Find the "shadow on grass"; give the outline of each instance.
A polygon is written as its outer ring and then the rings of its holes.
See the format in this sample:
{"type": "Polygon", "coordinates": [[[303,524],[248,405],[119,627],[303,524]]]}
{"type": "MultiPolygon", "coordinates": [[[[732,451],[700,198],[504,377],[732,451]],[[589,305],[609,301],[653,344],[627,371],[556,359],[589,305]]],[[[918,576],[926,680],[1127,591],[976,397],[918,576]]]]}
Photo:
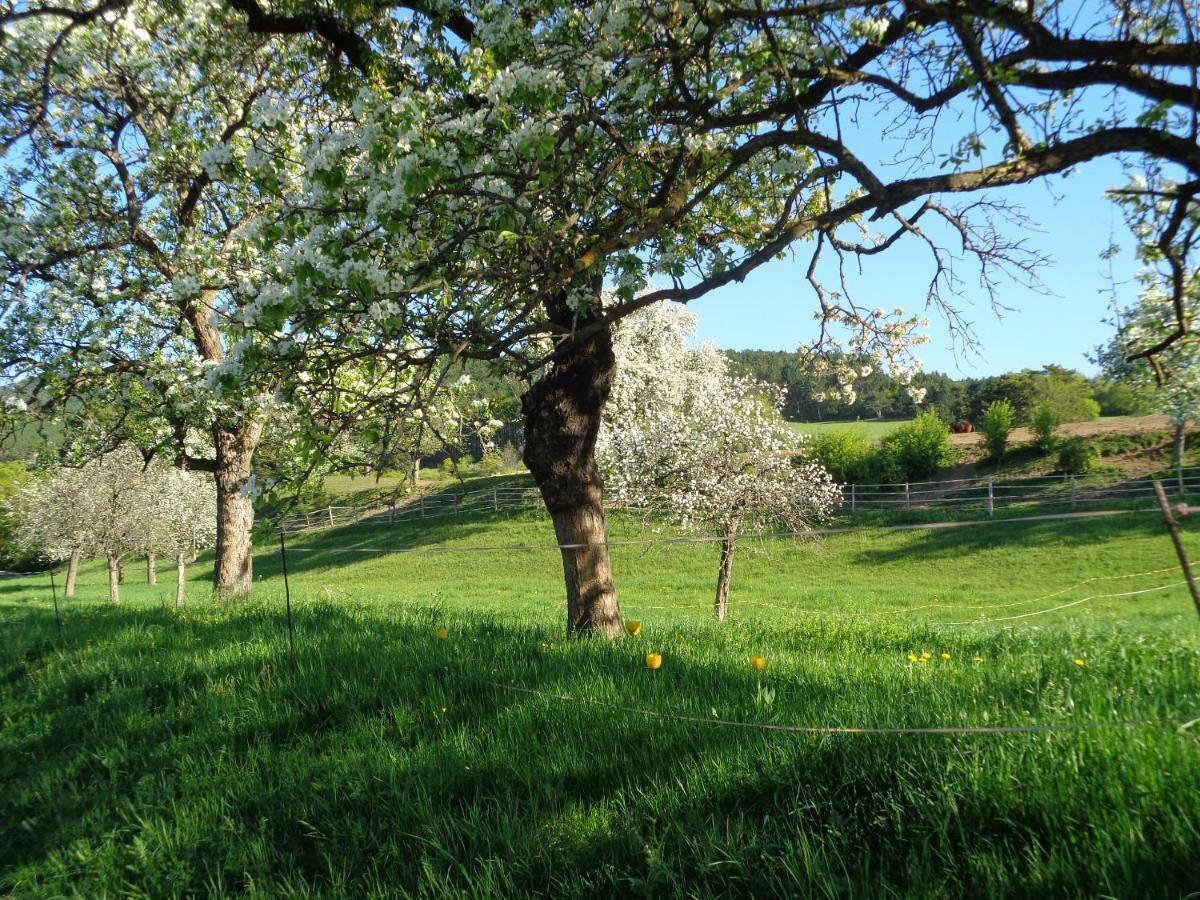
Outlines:
{"type": "Polygon", "coordinates": [[[1086,546],[1127,537],[1166,536],[1160,519],[1152,514],[1139,511],[1127,514],[1071,520],[1066,528],[1063,520],[1042,522],[1030,521],[1006,522],[1002,519],[995,522],[959,527],[913,531],[914,539],[895,546],[864,549],[855,555],[854,561],[864,565],[871,565],[924,558],[968,556],[973,553],[999,547],[1019,547],[1051,543],[1069,547],[1086,546]]]}
{"type": "MultiPolygon", "coordinates": [[[[1117,861],[1131,864],[1125,881],[1095,855],[1079,856],[1060,828],[1061,817],[1087,815],[1073,783],[1036,758],[1037,743],[1008,738],[992,743],[887,736],[815,737],[716,727],[637,715],[628,706],[705,716],[712,698],[747,696],[755,684],[748,672],[676,658],[656,677],[640,666],[640,642],[562,641],[543,628],[459,615],[449,640],[434,639],[445,617],[434,608],[367,617],[318,603],[298,614],[299,673],[289,673],[279,611],[259,606],[196,609],[179,616],[160,610],[95,607],[71,620],[61,649],[46,616],[6,644],[0,693],[8,726],[0,735],[0,887],[22,896],[65,892],[163,894],[244,892],[455,896],[541,893],[570,896],[834,893],[859,895],[965,893],[993,887],[1006,893],[1094,893],[1114,887],[1182,887],[1187,876],[1184,836],[1159,823],[1155,842],[1115,823],[1117,861]],[[1043,880],[1013,880],[1008,862],[1040,858],[1043,880]],[[1027,766],[1046,774],[987,793],[991,771],[998,785],[1027,766]],[[503,688],[504,683],[543,692],[540,696],[503,688]]],[[[1190,775],[1184,770],[1138,800],[1138,825],[1177,791],[1190,775]]],[[[1083,766],[1112,755],[1114,747],[1063,737],[1083,766]]],[[[833,705],[845,692],[817,683],[800,686],[814,710],[833,705]]],[[[1090,841],[1109,839],[1098,821],[1090,841]]]]}

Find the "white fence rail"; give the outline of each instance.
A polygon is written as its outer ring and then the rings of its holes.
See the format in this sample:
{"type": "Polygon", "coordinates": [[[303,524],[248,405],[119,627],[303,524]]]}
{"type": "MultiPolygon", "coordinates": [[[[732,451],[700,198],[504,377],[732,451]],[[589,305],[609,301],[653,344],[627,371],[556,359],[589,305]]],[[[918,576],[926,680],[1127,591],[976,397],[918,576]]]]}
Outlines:
{"type": "MultiPolygon", "coordinates": [[[[1082,505],[1154,498],[1153,479],[1129,479],[1113,481],[1112,477],[1092,473],[1001,478],[994,477],[886,484],[853,484],[843,486],[843,502],[848,510],[966,507],[985,509],[990,513],[1000,508],[1016,505],[1063,505],[1075,508],[1082,505]]],[[[1169,477],[1161,479],[1169,495],[1200,494],[1200,467],[1177,469],[1169,477]]]]}
{"type": "Polygon", "coordinates": [[[392,524],[419,519],[450,515],[517,509],[537,508],[541,506],[540,493],[534,488],[496,487],[457,492],[438,492],[414,498],[401,505],[369,506],[331,506],[313,511],[293,514],[281,520],[276,527],[288,532],[340,526],[367,520],[379,524],[392,524]]]}
{"type": "MultiPolygon", "coordinates": [[[[991,515],[995,510],[1018,505],[1028,507],[1061,506],[1077,508],[1131,500],[1154,501],[1153,478],[1113,481],[1111,476],[1088,474],[1002,478],[992,477],[886,484],[854,484],[842,486],[844,511],[957,508],[986,510],[991,515]]],[[[313,511],[292,514],[279,521],[276,528],[289,532],[343,526],[360,522],[389,525],[425,518],[518,509],[541,509],[542,502],[537,488],[494,487],[455,492],[438,492],[414,498],[401,505],[331,506],[313,511]]],[[[1162,480],[1168,495],[1200,495],[1200,467],[1180,469],[1162,480]]]]}

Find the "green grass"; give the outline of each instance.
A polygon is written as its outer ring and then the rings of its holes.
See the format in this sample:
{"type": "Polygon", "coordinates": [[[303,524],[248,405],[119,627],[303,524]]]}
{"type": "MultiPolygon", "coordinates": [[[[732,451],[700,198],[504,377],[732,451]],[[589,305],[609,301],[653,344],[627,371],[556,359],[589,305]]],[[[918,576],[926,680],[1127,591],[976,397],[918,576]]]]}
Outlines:
{"type": "MultiPolygon", "coordinates": [[[[221,606],[202,599],[204,571],[197,565],[186,610],[169,611],[169,586],[128,585],[119,609],[105,603],[103,571],[88,566],[58,642],[45,579],[0,582],[0,892],[19,896],[564,896],[1180,896],[1200,887],[1194,849],[1200,845],[1200,728],[1143,726],[1015,735],[806,735],[700,724],[646,714],[812,726],[951,726],[1189,720],[1200,716],[1200,625],[1183,589],[1089,601],[1032,618],[950,625],[1040,611],[1089,596],[1177,582],[1171,545],[1152,515],[927,531],[862,531],[811,544],[762,540],[738,555],[731,621],[720,627],[707,618],[717,560],[713,545],[617,546],[613,559],[626,615],[643,621],[642,636],[613,643],[564,639],[559,561],[541,514],[450,517],[391,529],[358,527],[296,537],[290,559],[300,672],[289,673],[278,555],[267,545],[258,556],[255,601],[221,606]],[[379,545],[418,551],[384,556],[341,552],[379,545]],[[665,655],[657,676],[642,664],[647,649],[665,655]],[[746,664],[751,653],[769,659],[760,681],[746,664]],[[479,548],[528,544],[539,549],[475,552],[479,548]]],[[[613,515],[614,539],[654,536],[631,518],[613,515]]]]}
{"type": "Polygon", "coordinates": [[[802,434],[816,435],[839,430],[852,429],[860,431],[868,440],[880,440],[901,426],[912,421],[911,419],[874,419],[870,420],[846,421],[833,421],[802,423],[789,423],[790,427],[802,434]]]}

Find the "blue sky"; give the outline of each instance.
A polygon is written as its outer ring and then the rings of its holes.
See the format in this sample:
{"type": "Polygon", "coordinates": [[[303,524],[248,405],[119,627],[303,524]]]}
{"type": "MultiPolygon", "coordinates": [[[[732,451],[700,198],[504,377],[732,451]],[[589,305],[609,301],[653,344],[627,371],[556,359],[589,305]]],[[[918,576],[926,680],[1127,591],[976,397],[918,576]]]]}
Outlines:
{"type": "MultiPolygon", "coordinates": [[[[1100,161],[1046,183],[1026,185],[993,195],[1019,205],[1041,231],[1027,233],[1028,242],[1052,258],[1041,274],[1047,294],[1007,281],[1000,291],[1001,302],[1013,310],[999,317],[990,309],[985,292],[969,277],[962,312],[973,325],[981,347],[976,355],[956,350],[940,317],[930,312],[932,343],[921,349],[925,368],[959,376],[977,376],[1056,363],[1094,373],[1085,356],[1113,333],[1107,324],[1114,280],[1122,306],[1132,301],[1135,287],[1129,282],[1137,266],[1128,251],[1112,262],[1100,259],[1100,252],[1113,241],[1127,250],[1132,242],[1118,211],[1103,195],[1105,189],[1126,182],[1115,161],[1100,161]]],[[[741,283],[728,286],[688,305],[699,316],[699,338],[729,349],[792,350],[815,333],[814,298],[805,279],[809,248],[800,244],[796,259],[772,262],[741,283]]],[[[856,285],[857,299],[868,306],[922,311],[931,270],[928,251],[913,240],[905,240],[872,262],[856,285]]]]}

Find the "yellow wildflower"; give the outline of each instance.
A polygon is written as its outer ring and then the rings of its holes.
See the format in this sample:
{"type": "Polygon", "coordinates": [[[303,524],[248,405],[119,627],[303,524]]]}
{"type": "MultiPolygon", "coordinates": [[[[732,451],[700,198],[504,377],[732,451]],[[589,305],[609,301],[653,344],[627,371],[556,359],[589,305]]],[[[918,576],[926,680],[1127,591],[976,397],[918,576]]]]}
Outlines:
{"type": "Polygon", "coordinates": [[[662,656],[658,653],[646,653],[645,660],[646,667],[652,670],[656,670],[660,668],[662,664],[662,656]]]}
{"type": "Polygon", "coordinates": [[[449,635],[448,629],[443,627],[436,630],[435,635],[438,640],[446,640],[449,635]]]}
{"type": "Polygon", "coordinates": [[[1075,665],[1082,667],[1086,665],[1085,659],[1078,658],[1074,660],[1075,665]]]}
{"type": "Polygon", "coordinates": [[[750,656],[750,664],[753,669],[758,670],[764,670],[766,666],[766,658],[762,656],[750,656]]]}
{"type": "Polygon", "coordinates": [[[951,659],[951,654],[947,652],[942,652],[940,655],[941,659],[946,660],[951,659]]]}
{"type": "Polygon", "coordinates": [[[642,623],[638,620],[626,620],[625,627],[628,634],[635,637],[639,635],[642,629],[642,623]]]}

